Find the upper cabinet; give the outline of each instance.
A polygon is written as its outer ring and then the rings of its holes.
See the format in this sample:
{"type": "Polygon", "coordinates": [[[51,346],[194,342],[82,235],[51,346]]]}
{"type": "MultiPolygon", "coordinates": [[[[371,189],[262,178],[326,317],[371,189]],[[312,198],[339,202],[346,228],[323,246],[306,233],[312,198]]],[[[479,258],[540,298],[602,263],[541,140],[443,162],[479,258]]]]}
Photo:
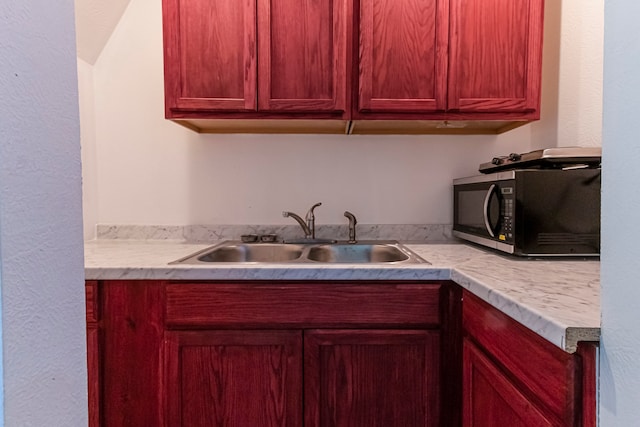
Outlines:
{"type": "Polygon", "coordinates": [[[469,113],[507,113],[522,114],[522,118],[539,119],[542,48],[543,0],[452,0],[450,15],[448,110],[469,113]]]}
{"type": "Polygon", "coordinates": [[[360,0],[359,4],[357,80],[358,95],[354,104],[352,132],[417,133],[499,133],[540,118],[543,0],[360,0]]]}
{"type": "Polygon", "coordinates": [[[163,0],[166,116],[198,131],[275,131],[360,133],[498,133],[539,118],[543,15],[543,0],[163,0]]]}
{"type": "Polygon", "coordinates": [[[448,22],[448,0],[360,0],[358,98],[357,112],[429,113],[446,110],[448,22]]]}
{"type": "Polygon", "coordinates": [[[343,113],[347,112],[347,27],[350,15],[346,0],[258,0],[258,110],[274,112],[314,112],[343,113]]]}
{"type": "Polygon", "coordinates": [[[211,113],[222,111],[257,111],[257,55],[256,0],[229,1],[225,0],[163,0],[164,24],[165,84],[165,101],[167,118],[180,117],[180,113],[188,112],[211,113]]]}
{"type": "Polygon", "coordinates": [[[346,0],[329,0],[309,1],[287,0],[164,0],[165,105],[167,119],[205,119],[209,118],[240,119],[287,117],[287,113],[306,118],[342,118],[348,112],[347,81],[347,41],[350,12],[346,0]]]}

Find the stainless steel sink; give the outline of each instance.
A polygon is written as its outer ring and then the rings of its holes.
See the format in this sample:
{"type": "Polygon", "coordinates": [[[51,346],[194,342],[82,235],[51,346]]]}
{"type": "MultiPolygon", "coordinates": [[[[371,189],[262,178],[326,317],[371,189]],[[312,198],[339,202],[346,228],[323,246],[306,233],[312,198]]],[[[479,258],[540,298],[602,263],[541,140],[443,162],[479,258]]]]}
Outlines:
{"type": "Polygon", "coordinates": [[[401,249],[395,244],[382,244],[362,243],[350,244],[346,243],[344,244],[322,245],[311,247],[308,252],[307,257],[311,261],[335,263],[385,263],[406,261],[410,258],[409,254],[401,249]]]}
{"type": "Polygon", "coordinates": [[[424,260],[397,242],[393,241],[363,241],[352,244],[344,242],[318,244],[317,242],[306,244],[276,243],[244,243],[237,241],[226,241],[170,263],[171,264],[200,264],[223,263],[326,263],[381,264],[404,263],[427,263],[424,260]]]}
{"type": "Polygon", "coordinates": [[[265,262],[270,263],[289,262],[298,259],[302,254],[304,247],[300,245],[272,243],[264,243],[250,244],[234,242],[226,242],[224,243],[197,253],[190,256],[185,259],[179,260],[173,263],[208,263],[231,262],[235,263],[242,262],[265,262]]]}

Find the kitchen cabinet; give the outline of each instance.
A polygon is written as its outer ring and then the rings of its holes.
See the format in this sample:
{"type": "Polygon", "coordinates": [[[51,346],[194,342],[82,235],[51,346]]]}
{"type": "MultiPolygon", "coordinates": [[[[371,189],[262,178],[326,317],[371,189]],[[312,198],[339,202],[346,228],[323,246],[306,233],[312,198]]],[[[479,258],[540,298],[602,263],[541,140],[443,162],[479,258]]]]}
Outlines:
{"type": "Polygon", "coordinates": [[[252,131],[257,132],[406,133],[499,133],[539,118],[543,23],[543,0],[336,0],[305,2],[290,0],[245,0],[238,2],[219,0],[163,0],[166,117],[200,132],[252,131]]]}
{"type": "Polygon", "coordinates": [[[175,427],[224,426],[301,426],[302,406],[302,331],[277,330],[255,331],[233,330],[199,331],[168,331],[165,335],[164,351],[166,375],[164,394],[167,412],[166,425],[175,427]]]}
{"type": "Polygon", "coordinates": [[[493,0],[451,0],[450,22],[448,108],[452,112],[469,113],[478,118],[487,117],[485,113],[507,117],[511,113],[515,119],[539,119],[543,28],[543,0],[519,0],[515,1],[493,0]]]}
{"type": "Polygon", "coordinates": [[[358,96],[354,104],[352,133],[378,132],[391,133],[399,129],[407,133],[434,132],[457,133],[488,133],[505,131],[539,117],[542,48],[543,0],[522,0],[507,2],[500,0],[360,0],[359,29],[358,96]]]}
{"type": "Polygon", "coordinates": [[[89,416],[91,427],[133,425],[175,426],[255,425],[320,426],[324,425],[445,426],[596,426],[596,344],[580,342],[576,353],[565,352],[450,281],[420,282],[292,282],[276,281],[210,282],[127,280],[88,281],[86,282],[88,346],[89,416]]]}
{"type": "Polygon", "coordinates": [[[88,423],[89,427],[96,427],[100,426],[100,380],[99,376],[100,368],[100,349],[99,344],[100,340],[99,323],[99,306],[97,297],[98,293],[98,285],[97,281],[87,281],[85,286],[86,308],[87,359],[88,401],[88,406],[89,418],[88,423]]]}
{"type": "Polygon", "coordinates": [[[428,113],[446,110],[447,76],[448,59],[447,55],[449,10],[449,0],[360,0],[359,41],[359,87],[357,112],[365,112],[428,113]]]}
{"type": "Polygon", "coordinates": [[[465,292],[463,298],[463,328],[465,337],[463,344],[463,426],[488,426],[503,425],[528,427],[551,426],[595,426],[595,345],[582,342],[578,352],[571,354],[559,349],[470,293],[465,292]]]}
{"type": "Polygon", "coordinates": [[[347,51],[351,12],[349,0],[320,0],[311,2],[292,0],[244,0],[240,1],[212,0],[163,0],[165,84],[165,99],[166,117],[172,119],[192,119],[191,125],[204,118],[251,120],[268,118],[309,119],[322,118],[340,121],[348,112],[347,51]]]}
{"type": "Polygon", "coordinates": [[[101,311],[99,355],[100,425],[230,426],[303,426],[344,425],[425,426],[444,425],[456,409],[446,397],[453,392],[442,386],[443,371],[450,368],[442,352],[455,347],[450,329],[444,325],[449,314],[447,307],[451,285],[446,282],[330,282],[326,283],[292,282],[239,282],[235,283],[136,281],[100,281],[94,283],[101,311]]]}
{"type": "Polygon", "coordinates": [[[305,362],[304,371],[305,393],[305,426],[440,426],[439,414],[440,376],[439,368],[440,336],[439,331],[417,330],[319,330],[305,331],[305,362]]]}

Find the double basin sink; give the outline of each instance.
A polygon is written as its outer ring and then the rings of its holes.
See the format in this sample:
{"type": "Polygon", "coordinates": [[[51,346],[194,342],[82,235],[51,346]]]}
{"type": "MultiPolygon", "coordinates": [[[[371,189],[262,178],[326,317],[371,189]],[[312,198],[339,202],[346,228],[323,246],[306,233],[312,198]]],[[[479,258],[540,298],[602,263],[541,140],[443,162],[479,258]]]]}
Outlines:
{"type": "Polygon", "coordinates": [[[396,241],[360,241],[356,243],[339,242],[332,243],[245,243],[238,241],[226,241],[173,262],[170,264],[200,264],[223,263],[323,263],[366,264],[427,263],[423,259],[396,241]]]}

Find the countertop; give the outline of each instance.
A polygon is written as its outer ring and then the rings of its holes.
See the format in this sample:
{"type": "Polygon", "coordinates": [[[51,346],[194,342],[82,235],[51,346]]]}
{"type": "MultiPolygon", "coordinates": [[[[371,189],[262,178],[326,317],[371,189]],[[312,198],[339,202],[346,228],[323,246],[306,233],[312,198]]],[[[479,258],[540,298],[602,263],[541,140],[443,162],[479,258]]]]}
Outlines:
{"type": "Polygon", "coordinates": [[[426,260],[428,264],[397,265],[327,264],[257,264],[172,265],[168,263],[205,248],[212,244],[192,244],[175,241],[138,241],[113,239],[89,241],[85,245],[85,276],[87,280],[452,280],[560,348],[570,353],[575,352],[578,341],[600,341],[600,263],[596,260],[567,260],[563,259],[535,260],[516,258],[465,244],[404,244],[411,250],[426,260]]]}

